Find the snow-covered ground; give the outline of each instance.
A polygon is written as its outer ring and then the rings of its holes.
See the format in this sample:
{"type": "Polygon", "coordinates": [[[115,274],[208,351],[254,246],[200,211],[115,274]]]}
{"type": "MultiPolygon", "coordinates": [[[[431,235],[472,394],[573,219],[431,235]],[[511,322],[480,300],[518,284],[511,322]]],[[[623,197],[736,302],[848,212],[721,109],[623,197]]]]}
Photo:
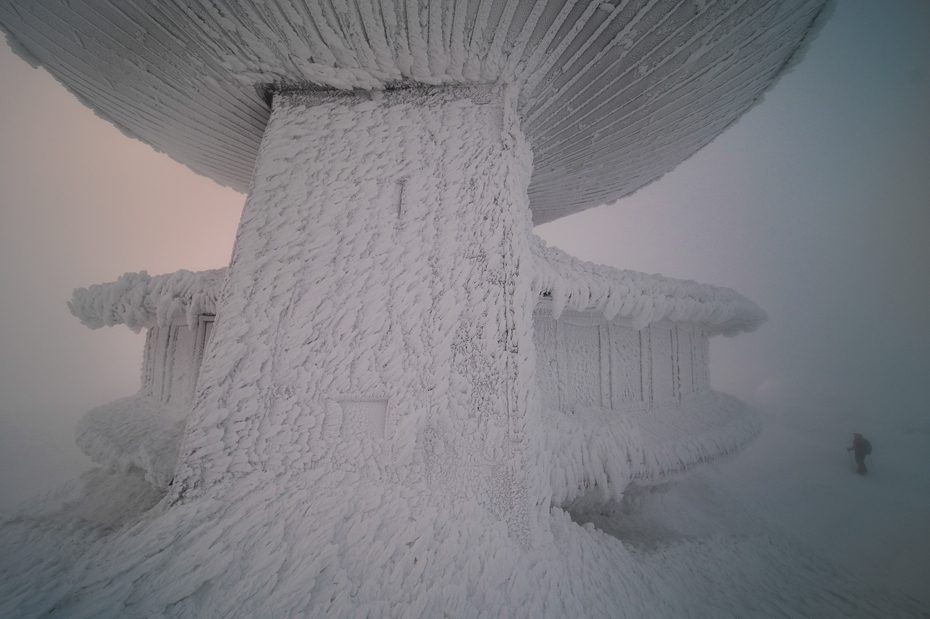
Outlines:
{"type": "MultiPolygon", "coordinates": [[[[632,503],[629,513],[615,513],[609,518],[596,514],[571,514],[578,523],[587,521],[622,541],[628,554],[620,553],[630,598],[617,600],[618,616],[678,616],[684,606],[697,617],[739,616],[746,603],[760,616],[880,616],[925,617],[930,611],[930,596],[924,586],[930,576],[930,466],[930,429],[877,418],[852,418],[837,411],[803,410],[763,414],[765,428],[761,436],[739,456],[712,466],[662,492],[651,493],[632,503]],[[858,476],[845,450],[854,430],[865,434],[874,446],[869,476],[858,476]],[[836,607],[830,608],[830,597],[840,591],[836,607]],[[861,598],[842,597],[843,592],[855,591],[861,598]]],[[[1,580],[21,583],[16,589],[0,586],[0,608],[22,593],[22,582],[53,595],[59,579],[73,588],[69,565],[82,566],[78,556],[102,537],[116,532],[108,528],[129,514],[81,512],[81,505],[69,502],[79,484],[73,484],[52,500],[32,506],[46,514],[40,526],[23,528],[23,518],[5,516],[0,534],[30,530],[28,569],[38,577],[34,580],[10,573],[11,556],[0,558],[1,580]],[[67,537],[74,543],[57,545],[53,541],[67,537]],[[103,527],[90,525],[85,519],[96,520],[103,527]]],[[[123,481],[99,469],[82,480],[100,502],[144,509],[154,504],[158,497],[130,476],[123,481]],[[128,492],[131,499],[114,503],[111,497],[128,492]]],[[[557,515],[552,523],[560,544],[571,544],[574,538],[557,515]]]]}
{"type": "MultiPolygon", "coordinates": [[[[764,415],[764,431],[739,457],[720,465],[702,479],[691,482],[692,489],[704,483],[744,503],[760,521],[869,582],[902,591],[921,600],[926,612],[930,613],[930,471],[930,425],[920,426],[874,417],[844,415],[842,411],[798,410],[764,415]],[[852,442],[852,432],[863,433],[873,444],[873,454],[866,460],[870,470],[868,476],[858,476],[847,448],[852,442]]],[[[720,508],[708,499],[708,509],[720,508]]]]}

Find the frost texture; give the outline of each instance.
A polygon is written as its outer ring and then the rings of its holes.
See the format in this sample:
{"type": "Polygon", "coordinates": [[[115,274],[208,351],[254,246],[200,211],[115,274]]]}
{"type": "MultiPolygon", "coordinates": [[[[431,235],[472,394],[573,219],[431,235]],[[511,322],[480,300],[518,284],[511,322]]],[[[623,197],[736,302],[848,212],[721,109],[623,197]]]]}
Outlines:
{"type": "MultiPolygon", "coordinates": [[[[701,322],[709,326],[711,334],[733,335],[742,331],[753,331],[766,321],[766,315],[758,306],[732,290],[584,262],[556,248],[547,247],[544,240],[534,235],[532,239],[534,287],[540,295],[553,299],[552,312],[557,319],[564,309],[580,311],[593,309],[601,313],[609,320],[615,317],[630,317],[636,329],[661,320],[701,322]]],[[[185,325],[196,326],[199,314],[215,314],[217,299],[226,268],[197,272],[183,271],[151,277],[145,272],[123,274],[117,281],[75,290],[68,307],[81,322],[92,329],[123,324],[137,332],[144,328],[173,324],[183,317],[185,325]]]]}
{"type": "MultiPolygon", "coordinates": [[[[178,458],[181,440],[191,413],[196,385],[202,363],[204,349],[212,331],[212,317],[199,319],[194,329],[178,324],[150,327],[147,333],[142,370],[142,386],[138,394],[91,410],[82,417],[77,427],[77,444],[93,461],[123,475],[136,469],[154,487],[164,491],[172,480],[178,458]]],[[[210,278],[200,278],[201,283],[212,284],[210,278]]]]}
{"type": "Polygon", "coordinates": [[[565,309],[580,311],[594,309],[610,320],[616,317],[628,317],[632,319],[634,328],[641,329],[651,323],[662,320],[699,322],[706,325],[710,334],[734,335],[742,331],[753,331],[766,321],[766,315],[757,305],[732,290],[654,275],[650,275],[581,261],[556,248],[549,248],[539,237],[534,237],[533,250],[535,258],[534,290],[552,299],[552,313],[557,319],[565,309]]]}
{"type": "MultiPolygon", "coordinates": [[[[618,500],[629,483],[656,484],[701,462],[734,452],[758,432],[752,417],[739,403],[715,393],[681,404],[681,397],[708,391],[706,354],[700,338],[719,332],[730,334],[758,327],[765,315],[756,305],[730,290],[584,263],[532,237],[534,286],[547,301],[538,306],[534,322],[534,334],[540,391],[544,396],[557,389],[548,402],[560,412],[544,414],[545,438],[540,465],[554,470],[551,492],[556,505],[575,498],[580,489],[597,486],[605,501],[618,500]],[[595,350],[583,352],[584,341],[568,335],[586,327],[551,325],[540,311],[556,317],[582,309],[615,323],[602,337],[621,337],[611,345],[609,368],[587,367],[583,357],[601,357],[598,334],[594,332],[595,350]],[[665,403],[657,411],[593,414],[598,408],[583,408],[612,398],[610,392],[602,398],[601,373],[610,372],[615,405],[665,403]],[[648,323],[670,320],[703,323],[704,330],[696,333],[678,326],[673,347],[662,353],[659,338],[668,333],[667,327],[646,338],[626,330],[643,330],[648,323]],[[645,440],[640,428],[655,430],[663,424],[676,433],[675,439],[645,440]],[[676,402],[663,401],[663,385],[677,385],[676,402]],[[561,344],[545,339],[546,329],[570,342],[561,344]],[[608,490],[602,474],[620,463],[623,469],[606,474],[613,482],[608,490]],[[586,396],[577,390],[595,380],[595,392],[586,396]],[[622,378],[636,394],[619,393],[622,378]],[[569,450],[550,441],[568,441],[569,450]],[[631,327],[617,323],[625,318],[632,319],[631,327]],[[660,362],[671,354],[672,365],[660,362]]],[[[96,462],[124,472],[135,466],[145,472],[147,481],[164,489],[172,477],[202,355],[186,328],[171,327],[177,316],[213,311],[223,269],[200,273],[181,272],[152,278],[143,273],[124,275],[119,281],[76,291],[73,306],[93,309],[81,316],[85,324],[124,322],[150,327],[143,371],[144,390],[135,397],[115,402],[87,413],[78,429],[78,446],[96,462]]]]}
{"type": "Polygon", "coordinates": [[[77,428],[77,443],[80,449],[95,462],[103,465],[113,472],[126,474],[137,468],[144,476],[145,480],[157,488],[166,489],[173,476],[182,437],[188,421],[189,410],[173,410],[161,402],[138,394],[94,409],[82,416],[77,428]]]}
{"type": "Polygon", "coordinates": [[[535,172],[528,190],[535,223],[541,223],[625,196],[666,173],[709,142],[755,104],[799,54],[821,22],[826,0],[769,0],[765,2],[635,0],[620,2],[557,0],[449,0],[441,2],[331,2],[320,0],[198,0],[156,3],[140,0],[1,0],[0,27],[60,81],[103,118],[204,175],[243,192],[247,191],[269,114],[265,96],[268,87],[307,86],[347,90],[376,90],[409,85],[513,84],[521,92],[517,109],[535,157],[535,172]]]}
{"type": "Polygon", "coordinates": [[[600,508],[619,501],[634,488],[666,483],[702,464],[736,452],[758,434],[760,427],[757,417],[735,398],[710,391],[697,398],[648,410],[620,412],[602,408],[577,407],[570,413],[543,408],[541,421],[547,430],[539,436],[544,443],[538,448],[540,470],[550,470],[552,504],[567,508],[600,508]]]}
{"type": "Polygon", "coordinates": [[[227,269],[218,269],[199,272],[183,270],[174,273],[152,277],[145,271],[124,274],[115,282],[75,290],[72,299],[68,304],[71,313],[85,325],[92,329],[123,324],[138,333],[142,328],[163,327],[181,321],[193,328],[197,327],[199,314],[216,314],[217,295],[227,269]]]}
{"type": "Polygon", "coordinates": [[[581,507],[609,511],[632,496],[635,487],[661,481],[735,448],[756,430],[744,408],[706,388],[706,335],[752,329],[763,319],[757,309],[725,291],[580,265],[531,239],[530,202],[539,222],[618,197],[654,179],[709,141],[753,103],[783,68],[821,10],[822,1],[728,2],[351,2],[102,2],[1,0],[0,23],[97,111],[198,170],[240,188],[253,183],[219,304],[196,274],[134,275],[76,296],[71,310],[91,327],[122,323],[148,329],[147,372],[141,395],[94,411],[82,423],[81,444],[117,472],[92,471],[78,486],[0,525],[0,617],[582,617],[909,616],[917,612],[765,536],[678,539],[646,552],[577,518],[581,507]],[[554,395],[538,379],[533,315],[540,293],[550,297],[554,358],[579,359],[600,373],[587,391],[560,383],[554,395]],[[371,89],[415,83],[500,84],[495,87],[391,91],[356,97],[285,90],[289,84],[371,89]],[[173,484],[160,502],[178,416],[186,400],[192,410],[173,484]],[[200,352],[193,331],[211,307],[217,311],[216,331],[200,352]],[[271,83],[279,87],[270,121],[259,87],[271,83]],[[614,368],[611,348],[634,350],[635,363],[614,368]],[[590,325],[570,312],[595,314],[607,324],[590,325]],[[542,404],[543,397],[569,401],[557,410],[542,404]],[[108,515],[117,495],[127,502],[108,515]]]}
{"type": "Polygon", "coordinates": [[[225,284],[224,300],[201,374],[202,393],[187,432],[178,469],[179,494],[187,498],[254,471],[341,470],[392,483],[434,483],[449,506],[464,500],[478,501],[525,536],[529,529],[528,500],[516,499],[524,482],[523,436],[532,385],[532,263],[529,245],[531,227],[525,194],[531,159],[515,113],[516,91],[503,87],[392,91],[376,101],[367,97],[302,91],[278,94],[225,284]],[[383,430],[354,416],[352,402],[386,400],[383,430]]]}
{"type": "Polygon", "coordinates": [[[320,493],[308,493],[300,474],[276,478],[258,476],[234,494],[165,509],[163,504],[115,529],[89,520],[57,520],[54,515],[23,514],[0,525],[0,548],[20,561],[0,563],[0,615],[12,617],[166,617],[418,617],[495,618],[499,617],[660,618],[695,617],[920,617],[919,605],[873,588],[800,549],[767,535],[672,537],[647,552],[589,525],[577,525],[564,510],[553,508],[538,547],[527,552],[516,545],[500,522],[489,521],[473,504],[454,513],[434,507],[427,487],[414,490],[374,484],[354,476],[318,478],[320,493]]]}

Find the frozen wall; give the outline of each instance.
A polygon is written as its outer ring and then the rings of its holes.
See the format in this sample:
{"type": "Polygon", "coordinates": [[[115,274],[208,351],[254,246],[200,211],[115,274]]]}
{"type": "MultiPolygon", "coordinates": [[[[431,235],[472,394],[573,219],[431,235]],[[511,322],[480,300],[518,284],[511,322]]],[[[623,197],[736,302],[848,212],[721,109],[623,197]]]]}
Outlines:
{"type": "MultiPolygon", "coordinates": [[[[761,314],[758,308],[732,291],[582,263],[534,240],[533,270],[537,284],[549,273],[548,285],[570,305],[582,305],[582,289],[588,302],[602,309],[562,310],[557,319],[551,292],[538,299],[532,318],[537,385],[543,412],[542,435],[578,435],[571,451],[578,457],[598,453],[601,460],[636,464],[613,476],[617,497],[629,483],[654,483],[737,449],[756,434],[756,425],[751,414],[739,402],[708,391],[708,323],[662,319],[637,329],[630,315],[606,318],[607,301],[623,292],[630,308],[651,308],[651,316],[703,317],[718,332],[721,320],[730,329],[755,327],[761,314]],[[668,438],[692,443],[675,459],[657,455],[658,444],[667,456],[674,453],[668,438]],[[658,424],[666,426],[651,449],[645,447],[658,424]],[[600,408],[624,412],[623,418],[593,411],[600,408]],[[567,281],[552,279],[554,271],[567,281]]],[[[92,326],[123,321],[152,325],[147,334],[140,394],[91,411],[82,422],[78,442],[94,460],[117,470],[140,467],[157,486],[164,488],[173,473],[185,420],[189,418],[205,344],[212,332],[213,316],[201,314],[192,329],[185,324],[191,308],[214,307],[223,270],[200,273],[181,272],[154,277],[128,273],[115,282],[76,291],[72,306],[84,323],[92,326]],[[171,319],[176,323],[158,326],[158,322],[171,319]]],[[[356,398],[339,404],[347,436],[385,438],[389,412],[385,398],[356,398]]],[[[584,473],[571,486],[585,488],[593,476],[584,473]]],[[[562,478],[553,483],[554,497],[566,494],[562,478]]],[[[564,450],[554,456],[560,462],[566,458],[564,450]]],[[[399,184],[391,198],[401,199],[399,184]]],[[[471,480],[479,485],[489,481],[481,477],[471,480]]]]}
{"type": "MultiPolygon", "coordinates": [[[[752,412],[736,400],[708,390],[708,336],[756,329],[766,318],[759,307],[732,290],[582,262],[530,235],[529,247],[533,294],[533,348],[522,347],[535,364],[536,388],[516,395],[525,399],[541,395],[541,415],[528,417],[535,426],[531,462],[537,505],[580,499],[597,502],[620,496],[630,485],[657,484],[705,462],[733,452],[753,438],[759,429],[752,412]]],[[[185,420],[189,417],[205,341],[212,326],[199,311],[216,311],[226,269],[197,273],[185,271],[153,277],[143,273],[127,273],[114,282],[76,290],[70,306],[75,315],[92,328],[123,323],[134,329],[149,328],[141,393],[90,412],[80,426],[79,444],[93,459],[115,469],[140,468],[162,489],[172,477],[185,420]]],[[[316,434],[316,439],[387,443],[396,429],[398,396],[388,397],[386,388],[334,397],[327,404],[339,430],[316,434]]],[[[444,487],[460,483],[474,496],[495,485],[505,470],[495,464],[470,462],[465,468],[445,462],[446,437],[434,426],[400,433],[421,446],[416,454],[426,464],[421,477],[444,487]]],[[[376,180],[375,210],[390,214],[394,232],[407,227],[415,195],[406,175],[400,179],[376,180]]],[[[402,310],[406,289],[383,281],[365,283],[365,303],[383,293],[395,315],[379,316],[365,328],[385,330],[386,338],[396,338],[388,324],[419,308],[421,300],[402,310]]],[[[462,383],[470,398],[464,408],[476,415],[487,410],[485,392],[499,377],[484,379],[462,383]]],[[[372,252],[367,246],[358,257],[360,265],[384,260],[385,277],[397,277],[398,254],[372,252]]],[[[397,345],[397,351],[417,340],[408,335],[397,345]]],[[[456,350],[464,350],[467,341],[456,338],[456,350]]],[[[377,341],[370,332],[365,341],[377,341]]]]}
{"type": "Polygon", "coordinates": [[[177,496],[183,501],[252,473],[273,476],[304,471],[308,478],[347,472],[386,484],[429,485],[436,489],[435,500],[447,506],[473,500],[525,533],[526,492],[522,489],[522,433],[532,391],[532,269],[530,213],[525,199],[531,160],[514,112],[515,93],[503,86],[390,91],[374,97],[303,91],[277,93],[228,272],[213,337],[206,351],[198,396],[178,465],[177,496]]]}
{"type": "MultiPolygon", "coordinates": [[[[759,432],[754,415],[744,404],[708,389],[708,336],[754,330],[766,319],[762,309],[732,290],[582,262],[530,235],[519,273],[531,276],[532,346],[525,342],[519,359],[525,373],[534,364],[537,379],[513,396],[521,402],[540,395],[539,414],[528,414],[531,467],[524,473],[537,506],[595,504],[617,499],[631,487],[661,483],[738,449],[759,432]]],[[[96,461],[118,470],[139,467],[162,489],[172,479],[184,425],[193,405],[193,392],[210,323],[197,311],[216,311],[226,269],[197,273],[185,271],[152,277],[143,272],[124,274],[118,281],[75,291],[70,307],[90,328],[123,323],[134,329],[149,327],[141,393],[90,412],[80,426],[79,444],[96,461]]],[[[378,217],[352,218],[354,233],[375,235],[357,249],[338,248],[347,273],[361,266],[367,279],[347,275],[357,296],[338,306],[319,301],[329,314],[322,329],[365,330],[362,341],[376,343],[383,351],[362,353],[365,367],[393,367],[394,353],[408,348],[434,363],[444,359],[467,366],[450,401],[463,419],[477,419],[488,412],[494,389],[504,389],[506,371],[490,370],[485,378],[470,376],[480,367],[497,368],[506,338],[477,337],[476,319],[454,302],[437,309],[433,299],[465,298],[463,289],[435,297],[433,289],[410,296],[417,285],[395,269],[408,268],[425,280],[426,270],[406,248],[393,247],[412,225],[408,218],[417,211],[417,181],[405,175],[374,179],[375,196],[363,198],[378,217]],[[426,341],[410,318],[424,322],[442,312],[466,318],[467,331],[426,341]],[[350,325],[344,308],[361,313],[350,325]],[[481,359],[462,362],[464,351],[481,359]],[[379,232],[365,232],[364,225],[381,226],[379,232]],[[367,313],[381,304],[382,312],[367,313]]],[[[507,511],[490,498],[511,496],[514,471],[490,458],[455,463],[469,443],[450,438],[448,420],[430,413],[402,426],[401,398],[448,388],[433,383],[415,385],[402,395],[369,376],[363,380],[375,385],[323,398],[327,423],[310,430],[304,420],[295,421],[299,431],[290,435],[297,447],[281,445],[282,454],[308,448],[308,436],[319,443],[343,443],[340,470],[373,469],[378,480],[394,468],[397,445],[417,463],[417,474],[408,476],[444,488],[465,487],[454,495],[481,499],[499,515],[507,511]],[[346,463],[345,453],[356,455],[355,466],[346,463]]],[[[303,353],[325,343],[293,324],[303,353]]],[[[343,369],[316,368],[323,381],[345,381],[343,369]]],[[[421,368],[419,376],[438,375],[435,364],[428,371],[420,359],[407,365],[421,368]]],[[[436,253],[425,258],[430,274],[441,264],[436,253]]],[[[270,266],[296,275],[293,265],[282,260],[270,266]]],[[[465,254],[492,264],[489,250],[465,254]]],[[[489,101],[487,89],[474,91],[479,102],[489,101]]],[[[491,277],[506,282],[498,262],[491,277]]],[[[271,330],[263,338],[293,338],[271,330]]],[[[455,214],[467,229],[468,212],[455,214]]],[[[287,242],[302,243],[301,235],[289,234],[287,242]]],[[[366,100],[355,104],[376,108],[381,104],[366,100]]],[[[283,406],[272,394],[262,401],[283,406]]],[[[333,274],[334,258],[322,259],[333,274]]],[[[316,316],[318,309],[304,309],[305,315],[316,316]]],[[[332,244],[336,236],[313,242],[332,244]]],[[[298,371],[285,365],[282,375],[298,371]]],[[[476,420],[464,428],[482,427],[476,420]]],[[[331,283],[338,290],[347,283],[331,283]]]]}
{"type": "Polygon", "coordinates": [[[534,312],[534,342],[537,353],[537,377],[543,405],[558,410],[569,411],[578,406],[594,406],[619,410],[645,409],[686,399],[708,389],[708,338],[702,326],[694,323],[662,321],[637,330],[629,319],[607,320],[599,313],[566,311],[557,320],[553,317],[550,302],[543,301],[534,312]]]}
{"type": "Polygon", "coordinates": [[[556,319],[551,299],[541,299],[534,312],[534,340],[537,358],[536,374],[541,403],[541,425],[536,466],[548,478],[552,504],[571,509],[602,509],[606,503],[618,501],[633,488],[666,482],[704,463],[734,453],[758,434],[759,425],[754,413],[737,399],[711,391],[708,376],[708,337],[705,327],[698,323],[661,320],[637,329],[630,318],[606,319],[602,312],[565,310],[556,319]]]}

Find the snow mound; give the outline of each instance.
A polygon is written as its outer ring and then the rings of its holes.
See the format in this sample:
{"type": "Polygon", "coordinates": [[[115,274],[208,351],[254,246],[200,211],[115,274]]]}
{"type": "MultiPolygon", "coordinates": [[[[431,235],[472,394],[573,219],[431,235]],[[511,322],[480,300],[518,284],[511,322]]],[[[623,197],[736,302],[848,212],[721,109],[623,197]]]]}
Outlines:
{"type": "Polygon", "coordinates": [[[874,588],[779,537],[758,532],[734,537],[715,532],[682,537],[670,521],[668,538],[651,549],[632,546],[591,524],[579,525],[564,511],[555,507],[545,515],[548,532],[535,549],[520,549],[501,522],[487,522],[476,503],[466,503],[458,514],[434,506],[429,489],[377,484],[355,475],[328,473],[319,479],[321,492],[309,492],[297,475],[274,478],[253,473],[236,493],[178,506],[116,529],[87,521],[63,522],[53,515],[22,514],[0,524],[0,615],[14,617],[159,617],[172,618],[238,616],[273,617],[567,617],[671,618],[684,617],[917,617],[921,609],[912,599],[874,588]]]}
{"type": "Polygon", "coordinates": [[[173,477],[182,438],[190,413],[189,408],[176,410],[143,394],[118,400],[85,413],[80,420],[77,428],[76,441],[79,448],[95,462],[115,472],[127,474],[134,468],[142,471],[147,482],[160,489],[165,490],[173,477]]]}

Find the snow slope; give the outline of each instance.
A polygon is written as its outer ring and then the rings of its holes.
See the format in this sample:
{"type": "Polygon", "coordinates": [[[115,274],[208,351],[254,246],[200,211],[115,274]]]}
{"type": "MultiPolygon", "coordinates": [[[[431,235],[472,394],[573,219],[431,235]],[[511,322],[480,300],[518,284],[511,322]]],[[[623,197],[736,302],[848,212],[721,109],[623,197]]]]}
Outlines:
{"type": "Polygon", "coordinates": [[[925,617],[930,611],[930,592],[925,584],[930,580],[930,486],[930,427],[897,421],[892,415],[871,416],[850,415],[848,411],[818,409],[766,412],[764,433],[736,460],[719,466],[713,479],[721,488],[732,487],[736,496],[753,507],[762,523],[834,562],[864,581],[906,593],[920,600],[925,617]],[[873,454],[866,460],[870,472],[864,477],[857,475],[846,447],[852,444],[852,432],[862,433],[873,443],[873,454]]]}

